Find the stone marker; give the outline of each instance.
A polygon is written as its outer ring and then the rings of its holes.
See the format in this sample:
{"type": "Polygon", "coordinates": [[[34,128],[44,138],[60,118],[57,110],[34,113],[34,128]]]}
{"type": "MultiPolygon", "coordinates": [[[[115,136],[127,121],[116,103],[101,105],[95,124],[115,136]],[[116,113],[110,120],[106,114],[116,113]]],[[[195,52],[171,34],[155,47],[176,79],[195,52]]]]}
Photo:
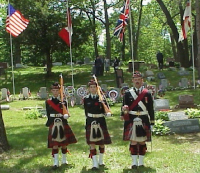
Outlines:
{"type": "Polygon", "coordinates": [[[165,122],[164,125],[170,128],[171,132],[177,133],[181,133],[181,134],[185,133],[200,132],[200,130],[199,119],[185,119],[187,120],[183,120],[169,121],[165,122]]]}
{"type": "Polygon", "coordinates": [[[10,106],[9,108],[9,105],[0,105],[1,106],[1,110],[9,110],[10,106]]]}
{"type": "Polygon", "coordinates": [[[165,73],[159,72],[157,75],[158,79],[165,79],[166,78],[164,74],[165,73]]]}
{"type": "Polygon", "coordinates": [[[183,111],[179,111],[177,112],[169,112],[168,115],[170,121],[181,120],[188,119],[188,116],[184,114],[186,113],[183,111]]]}
{"type": "Polygon", "coordinates": [[[157,111],[164,109],[170,109],[169,100],[167,99],[155,99],[154,102],[154,110],[157,111]]]}

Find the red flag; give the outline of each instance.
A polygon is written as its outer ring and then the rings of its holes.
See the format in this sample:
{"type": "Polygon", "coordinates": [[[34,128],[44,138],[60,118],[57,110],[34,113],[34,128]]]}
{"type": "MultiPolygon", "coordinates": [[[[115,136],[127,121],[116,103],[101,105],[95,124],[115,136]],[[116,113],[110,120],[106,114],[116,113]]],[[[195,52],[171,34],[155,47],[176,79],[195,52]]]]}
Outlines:
{"type": "Polygon", "coordinates": [[[180,33],[179,36],[179,42],[187,38],[187,33],[189,30],[191,26],[191,5],[190,0],[188,0],[187,3],[184,13],[183,20],[182,28],[180,33]]]}
{"type": "Polygon", "coordinates": [[[12,5],[9,4],[8,7],[8,15],[6,21],[6,31],[12,35],[12,36],[16,37],[23,32],[26,28],[28,26],[29,20],[25,19],[21,13],[20,12],[20,11],[14,9],[12,5]]]}
{"type": "Polygon", "coordinates": [[[66,41],[65,42],[69,47],[71,44],[72,37],[71,39],[71,37],[73,33],[72,28],[72,23],[70,13],[69,7],[67,11],[68,26],[69,27],[62,28],[61,31],[57,34],[64,40],[62,41],[66,41]]]}
{"type": "Polygon", "coordinates": [[[123,39],[123,36],[125,31],[125,27],[127,24],[129,12],[129,6],[130,0],[126,0],[124,6],[122,10],[119,18],[117,22],[117,24],[114,31],[114,35],[118,37],[119,37],[120,41],[124,40],[123,39]]]}

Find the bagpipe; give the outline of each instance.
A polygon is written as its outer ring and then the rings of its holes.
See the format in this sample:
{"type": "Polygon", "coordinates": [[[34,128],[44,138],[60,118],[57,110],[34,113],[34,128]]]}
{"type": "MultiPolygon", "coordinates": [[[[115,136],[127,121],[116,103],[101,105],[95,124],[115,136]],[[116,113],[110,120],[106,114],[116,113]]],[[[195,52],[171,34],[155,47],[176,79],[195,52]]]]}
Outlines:
{"type": "MultiPolygon", "coordinates": [[[[64,93],[63,78],[61,73],[59,77],[60,77],[60,82],[59,80],[60,84],[60,98],[62,106],[63,113],[62,111],[62,113],[64,117],[64,118],[68,119],[66,118],[70,117],[70,115],[64,101],[64,93]]],[[[67,97],[66,100],[67,102],[67,97]]]]}
{"type": "Polygon", "coordinates": [[[107,103],[106,98],[101,88],[98,83],[97,79],[95,75],[93,75],[93,77],[97,85],[97,93],[99,97],[99,100],[102,104],[104,109],[107,116],[111,116],[112,115],[108,102],[107,103]]]}

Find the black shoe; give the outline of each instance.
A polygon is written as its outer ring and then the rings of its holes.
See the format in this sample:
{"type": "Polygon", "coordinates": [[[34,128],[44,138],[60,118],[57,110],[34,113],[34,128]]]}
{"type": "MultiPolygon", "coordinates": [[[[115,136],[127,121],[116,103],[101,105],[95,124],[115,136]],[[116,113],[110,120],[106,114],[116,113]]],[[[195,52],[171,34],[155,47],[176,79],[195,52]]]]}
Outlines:
{"type": "Polygon", "coordinates": [[[98,170],[98,168],[96,167],[92,167],[92,170],[98,170]]]}
{"type": "Polygon", "coordinates": [[[144,168],[144,165],[140,165],[137,167],[141,168],[144,168]]]}
{"type": "Polygon", "coordinates": [[[59,166],[55,165],[51,168],[54,170],[58,169],[58,167],[59,166]]]}
{"type": "Polygon", "coordinates": [[[137,169],[137,166],[136,165],[132,165],[131,169],[132,168],[133,169],[137,169]]]}
{"type": "Polygon", "coordinates": [[[102,164],[98,166],[104,167],[105,165],[106,164],[102,164]]]}

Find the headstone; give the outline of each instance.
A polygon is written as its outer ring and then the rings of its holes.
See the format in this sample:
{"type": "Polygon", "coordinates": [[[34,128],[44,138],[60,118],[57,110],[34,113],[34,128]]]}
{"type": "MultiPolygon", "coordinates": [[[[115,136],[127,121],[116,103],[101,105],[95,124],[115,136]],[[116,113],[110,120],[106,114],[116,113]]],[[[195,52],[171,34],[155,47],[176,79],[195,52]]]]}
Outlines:
{"type": "Polygon", "coordinates": [[[39,97],[42,99],[47,99],[48,97],[47,88],[45,87],[41,87],[39,93],[39,97]]]}
{"type": "Polygon", "coordinates": [[[18,63],[14,66],[16,66],[16,68],[23,68],[24,67],[23,64],[18,63]]]}
{"type": "Polygon", "coordinates": [[[187,75],[189,75],[189,71],[187,71],[184,67],[180,67],[178,73],[178,75],[182,76],[187,75]]]}
{"type": "Polygon", "coordinates": [[[8,91],[7,88],[2,88],[1,91],[1,99],[3,100],[8,98],[8,93],[7,95],[8,91]]]}
{"type": "Polygon", "coordinates": [[[200,130],[199,119],[185,119],[187,120],[183,120],[169,121],[165,122],[164,125],[170,128],[171,132],[183,134],[183,133],[187,133],[200,132],[200,130]]]}
{"type": "Polygon", "coordinates": [[[154,76],[154,75],[153,71],[149,70],[148,69],[145,73],[146,78],[147,77],[152,76],[154,76]]]}
{"type": "Polygon", "coordinates": [[[164,109],[170,109],[169,100],[167,99],[155,99],[154,102],[154,110],[157,111],[164,109]]]}
{"type": "Polygon", "coordinates": [[[55,62],[51,64],[54,66],[62,66],[62,62],[55,62]]]}
{"type": "Polygon", "coordinates": [[[130,86],[126,83],[122,83],[121,86],[122,87],[128,87],[130,86]]]}
{"type": "Polygon", "coordinates": [[[24,87],[23,89],[22,87],[22,92],[23,98],[29,98],[29,88],[28,87],[24,87]]]}
{"type": "Polygon", "coordinates": [[[197,106],[194,104],[194,100],[193,95],[179,95],[179,108],[192,108],[197,106]]]}
{"type": "Polygon", "coordinates": [[[107,84],[101,84],[101,88],[103,92],[104,91],[106,94],[108,90],[107,88],[107,84]]]}
{"type": "Polygon", "coordinates": [[[184,88],[188,88],[188,79],[186,78],[181,78],[180,83],[180,87],[184,88]]]}
{"type": "Polygon", "coordinates": [[[188,116],[184,114],[186,113],[183,111],[179,111],[177,112],[169,112],[168,115],[170,121],[180,120],[187,119],[188,119],[188,116]]]}
{"type": "Polygon", "coordinates": [[[165,73],[159,72],[157,75],[158,79],[165,79],[166,78],[164,74],[165,73]]]}
{"type": "Polygon", "coordinates": [[[160,83],[161,87],[161,89],[166,89],[168,86],[168,80],[166,79],[161,79],[160,83]]]}
{"type": "Polygon", "coordinates": [[[115,71],[117,86],[117,88],[120,88],[121,84],[124,83],[123,72],[123,70],[121,69],[116,69],[115,71]]]}
{"type": "Polygon", "coordinates": [[[155,77],[153,76],[148,76],[147,79],[147,81],[154,81],[155,79],[155,77]]]}
{"type": "Polygon", "coordinates": [[[84,64],[90,64],[90,58],[86,57],[84,59],[84,64]]]}
{"type": "Polygon", "coordinates": [[[10,106],[8,105],[0,105],[2,111],[3,110],[9,110],[10,106]]]}

